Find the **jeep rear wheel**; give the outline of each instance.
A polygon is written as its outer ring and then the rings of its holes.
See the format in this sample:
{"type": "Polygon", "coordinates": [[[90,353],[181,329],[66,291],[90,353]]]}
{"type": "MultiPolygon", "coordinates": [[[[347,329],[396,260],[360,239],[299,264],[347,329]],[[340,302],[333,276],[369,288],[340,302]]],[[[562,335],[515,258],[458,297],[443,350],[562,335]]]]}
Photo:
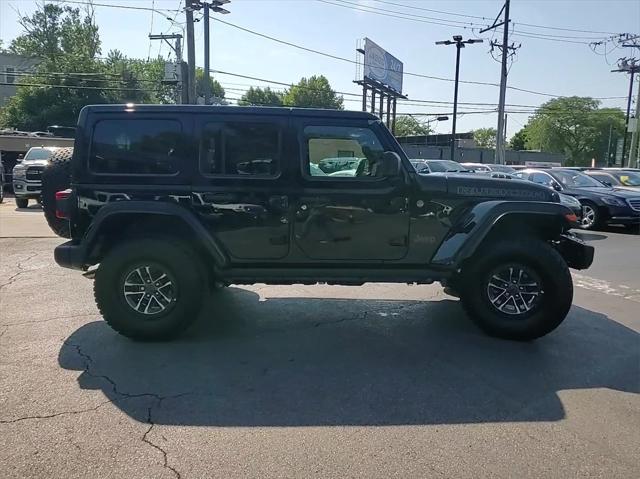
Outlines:
{"type": "Polygon", "coordinates": [[[113,249],[101,263],[95,275],[94,291],[97,305],[106,322],[119,333],[136,340],[164,340],[176,337],[190,326],[196,319],[200,308],[205,282],[198,264],[193,260],[187,246],[177,240],[133,240],[113,249]]]}
{"type": "Polygon", "coordinates": [[[571,306],[573,294],[572,279],[567,265],[558,252],[543,240],[523,240],[503,241],[491,246],[488,251],[482,251],[482,256],[467,266],[463,271],[463,287],[461,293],[462,304],[470,317],[482,330],[493,336],[515,340],[532,340],[545,335],[557,328],[565,318],[571,306]]]}
{"type": "Polygon", "coordinates": [[[41,199],[45,218],[49,226],[56,235],[66,238],[71,238],[69,220],[56,217],[56,203],[55,196],[56,192],[69,188],[70,184],[70,176],[71,160],[74,148],[68,147],[56,150],[51,157],[47,166],[43,172],[42,177],[42,188],[41,199]]]}

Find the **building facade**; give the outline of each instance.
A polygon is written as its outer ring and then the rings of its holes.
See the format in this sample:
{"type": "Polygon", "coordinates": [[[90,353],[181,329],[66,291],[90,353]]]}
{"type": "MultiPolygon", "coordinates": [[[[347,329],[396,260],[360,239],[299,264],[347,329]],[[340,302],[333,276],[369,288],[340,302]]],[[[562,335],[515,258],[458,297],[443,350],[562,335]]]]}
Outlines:
{"type": "Polygon", "coordinates": [[[10,98],[16,94],[17,90],[17,84],[24,74],[33,72],[39,61],[37,58],[23,56],[2,52],[0,52],[0,108],[6,104],[10,98]]]}

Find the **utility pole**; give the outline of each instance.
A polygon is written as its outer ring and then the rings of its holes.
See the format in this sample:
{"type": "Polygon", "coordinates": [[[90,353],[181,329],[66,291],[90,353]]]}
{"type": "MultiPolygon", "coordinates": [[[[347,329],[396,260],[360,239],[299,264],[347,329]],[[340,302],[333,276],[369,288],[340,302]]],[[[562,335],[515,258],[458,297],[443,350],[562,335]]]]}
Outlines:
{"type": "Polygon", "coordinates": [[[204,1],[198,3],[198,7],[203,6],[204,36],[204,67],[203,88],[204,104],[209,105],[212,101],[212,96],[210,76],[211,69],[210,66],[210,16],[211,12],[225,14],[229,14],[229,11],[221,7],[222,5],[230,3],[231,0],[211,0],[208,2],[204,1]]]}
{"type": "Polygon", "coordinates": [[[186,31],[187,37],[187,53],[188,71],[187,80],[188,104],[196,104],[196,78],[195,74],[196,70],[195,59],[194,23],[193,13],[195,8],[195,0],[185,0],[186,31]]]}
{"type": "Polygon", "coordinates": [[[612,166],[611,163],[611,159],[610,152],[611,148],[612,132],[613,123],[610,119],[610,126],[609,130],[608,143],[606,159],[606,166],[608,167],[612,166]]]}
{"type": "Polygon", "coordinates": [[[636,156],[639,148],[639,144],[640,136],[639,132],[640,112],[640,85],[639,85],[637,94],[636,98],[635,115],[634,113],[635,121],[635,127],[632,133],[630,151],[628,163],[628,167],[637,167],[639,166],[632,163],[637,162],[636,156]]]}
{"type": "Polygon", "coordinates": [[[493,23],[493,25],[480,31],[482,33],[503,26],[503,40],[501,45],[491,42],[491,47],[499,47],[502,53],[501,60],[501,73],[498,112],[498,120],[496,138],[496,160],[498,164],[505,164],[505,145],[506,131],[504,122],[505,116],[505,105],[507,81],[508,72],[507,61],[509,54],[509,50],[517,50],[514,45],[508,46],[509,25],[510,19],[509,15],[510,7],[510,0],[505,0],[504,4],[493,23]],[[504,11],[504,18],[500,23],[498,20],[504,11]]]}
{"type": "Polygon", "coordinates": [[[210,28],[209,7],[209,3],[203,3],[204,11],[203,17],[204,23],[204,79],[203,88],[204,104],[209,105],[211,98],[211,85],[209,81],[210,71],[210,28]]]}
{"type": "Polygon", "coordinates": [[[455,161],[456,142],[455,140],[457,113],[458,93],[459,77],[460,55],[460,51],[467,44],[482,43],[483,39],[474,39],[462,40],[462,36],[458,35],[453,36],[453,40],[439,41],[435,42],[436,45],[449,45],[456,44],[456,67],[455,71],[454,94],[453,114],[450,153],[450,160],[455,161]]]}
{"type": "MultiPolygon", "coordinates": [[[[619,60],[618,66],[619,68],[615,70],[610,70],[613,72],[621,72],[628,73],[630,76],[629,88],[626,112],[625,129],[623,137],[623,144],[621,165],[625,166],[625,159],[627,144],[627,135],[629,127],[630,113],[631,104],[633,92],[633,82],[635,73],[640,72],[640,66],[635,58],[623,58],[619,60]]],[[[629,156],[629,166],[633,160],[629,156]]]]}

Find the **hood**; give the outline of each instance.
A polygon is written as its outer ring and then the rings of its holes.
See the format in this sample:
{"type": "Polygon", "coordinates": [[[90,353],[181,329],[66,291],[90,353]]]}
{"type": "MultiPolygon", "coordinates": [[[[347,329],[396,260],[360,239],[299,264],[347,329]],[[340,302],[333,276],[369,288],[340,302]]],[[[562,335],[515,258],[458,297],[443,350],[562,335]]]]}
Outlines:
{"type": "Polygon", "coordinates": [[[47,166],[49,162],[49,160],[45,159],[40,159],[36,160],[24,160],[21,162],[16,164],[14,168],[16,167],[25,168],[33,166],[47,166]]]}
{"type": "Polygon", "coordinates": [[[454,196],[489,199],[498,199],[528,201],[542,201],[559,202],[558,192],[544,186],[528,181],[516,179],[499,179],[484,175],[457,173],[433,173],[426,175],[417,175],[420,186],[427,191],[442,191],[454,196]]]}
{"type": "Polygon", "coordinates": [[[613,188],[605,187],[586,187],[582,188],[573,188],[572,191],[578,193],[583,192],[587,192],[602,196],[611,196],[625,199],[636,198],[640,197],[640,191],[636,189],[636,190],[625,187],[617,187],[613,188]]]}

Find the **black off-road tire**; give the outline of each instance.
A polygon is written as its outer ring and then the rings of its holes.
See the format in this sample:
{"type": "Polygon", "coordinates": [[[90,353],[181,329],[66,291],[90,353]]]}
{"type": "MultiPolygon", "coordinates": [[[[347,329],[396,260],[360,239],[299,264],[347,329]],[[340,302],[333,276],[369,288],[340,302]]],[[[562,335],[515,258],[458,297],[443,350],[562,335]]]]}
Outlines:
{"type": "Polygon", "coordinates": [[[56,218],[56,204],[55,195],[57,191],[65,190],[70,187],[71,165],[71,160],[73,152],[73,147],[56,149],[42,175],[42,181],[41,200],[44,213],[47,223],[54,233],[62,237],[67,238],[71,237],[69,220],[56,218]]]}
{"type": "Polygon", "coordinates": [[[461,293],[461,303],[469,316],[486,334],[505,339],[527,341],[542,337],[557,328],[565,318],[571,307],[573,296],[573,286],[570,271],[562,256],[550,245],[542,240],[522,238],[502,241],[482,247],[481,251],[476,252],[476,258],[462,270],[463,277],[461,293]],[[522,265],[537,275],[541,283],[539,299],[531,311],[521,314],[505,314],[490,302],[489,283],[492,279],[492,273],[510,265],[522,265]]]}
{"type": "Polygon", "coordinates": [[[22,208],[20,209],[26,208],[28,207],[29,199],[27,198],[20,198],[16,197],[15,200],[17,208],[22,208]]]}
{"type": "Polygon", "coordinates": [[[178,336],[183,332],[196,320],[201,307],[206,284],[202,271],[195,259],[195,253],[179,240],[170,239],[144,240],[133,239],[113,249],[102,261],[96,273],[94,284],[94,293],[97,306],[106,322],[119,333],[134,340],[148,341],[169,340],[178,336]],[[130,271],[147,264],[155,265],[164,270],[175,285],[175,299],[164,312],[149,316],[137,311],[127,303],[124,292],[126,279],[130,271]]]}

